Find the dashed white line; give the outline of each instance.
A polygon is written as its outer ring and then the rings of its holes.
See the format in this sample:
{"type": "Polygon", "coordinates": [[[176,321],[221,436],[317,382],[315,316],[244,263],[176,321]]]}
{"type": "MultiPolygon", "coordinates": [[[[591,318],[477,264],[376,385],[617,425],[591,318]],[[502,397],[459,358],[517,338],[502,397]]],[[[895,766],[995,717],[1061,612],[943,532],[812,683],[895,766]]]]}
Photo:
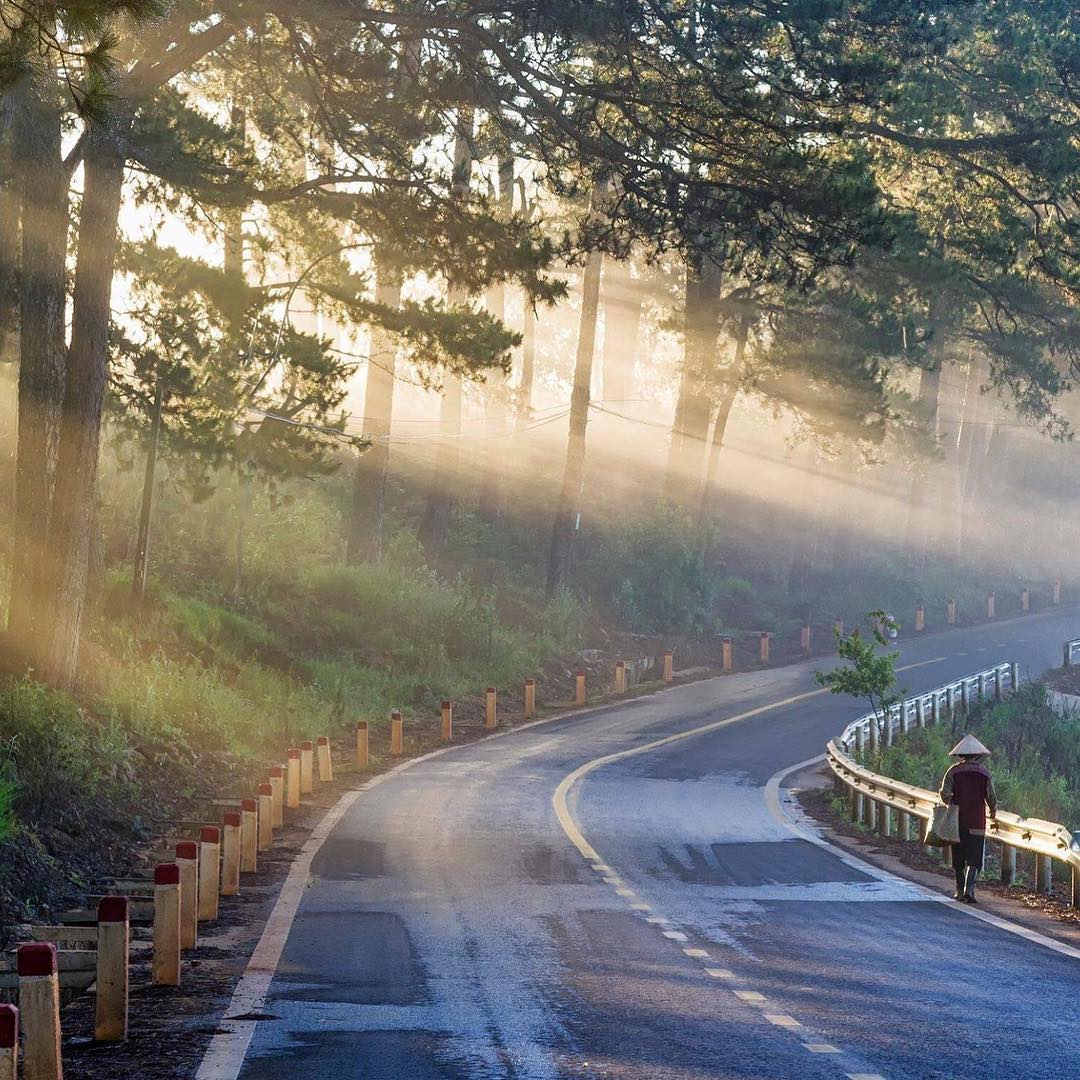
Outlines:
{"type": "Polygon", "coordinates": [[[785,1028],[800,1028],[804,1026],[801,1023],[789,1015],[783,1014],[770,1014],[766,1013],[765,1019],[777,1026],[785,1028]]]}
{"type": "Polygon", "coordinates": [[[709,957],[707,950],[699,948],[684,948],[683,951],[686,956],[693,958],[708,959],[709,957]]]}
{"type": "Polygon", "coordinates": [[[831,1044],[823,1043],[803,1043],[804,1047],[812,1053],[831,1054],[836,1054],[841,1053],[839,1049],[831,1044]]]}
{"type": "Polygon", "coordinates": [[[766,1000],[764,995],[757,991],[745,990],[735,990],[735,995],[745,1002],[758,1004],[762,1003],[766,1000]]]}

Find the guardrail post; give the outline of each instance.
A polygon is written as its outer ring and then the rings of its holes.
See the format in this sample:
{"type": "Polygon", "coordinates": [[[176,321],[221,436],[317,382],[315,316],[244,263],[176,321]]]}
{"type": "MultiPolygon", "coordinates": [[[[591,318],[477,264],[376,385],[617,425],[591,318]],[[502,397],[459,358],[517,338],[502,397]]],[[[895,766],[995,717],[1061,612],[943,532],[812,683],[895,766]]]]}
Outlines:
{"type": "Polygon", "coordinates": [[[868,752],[872,758],[877,752],[879,741],[879,734],[878,727],[879,717],[876,715],[870,718],[869,727],[868,752]]]}
{"type": "Polygon", "coordinates": [[[614,677],[614,692],[620,695],[625,693],[626,689],[626,675],[625,662],[621,660],[616,662],[614,677]]]}
{"type": "Polygon", "coordinates": [[[911,815],[905,811],[897,811],[897,833],[900,839],[906,842],[911,839],[910,830],[911,815]]]}
{"type": "Polygon", "coordinates": [[[524,717],[530,718],[536,715],[536,680],[533,678],[527,678],[524,684],[524,717]]]}
{"type": "Polygon", "coordinates": [[[365,721],[359,721],[356,726],[356,764],[362,768],[366,768],[369,763],[369,738],[368,723],[365,721]]]}
{"type": "Polygon", "coordinates": [[[906,700],[899,704],[899,734],[906,735],[909,729],[909,704],[906,700]]]}
{"type": "Polygon", "coordinates": [[[0,1080],[17,1080],[19,1039],[19,1011],[15,1005],[4,1003],[0,1005],[0,1080]]]}
{"type": "Polygon", "coordinates": [[[1018,662],[1012,662],[1010,666],[1010,673],[1011,691],[1015,693],[1018,689],[1020,684],[1020,675],[1018,662]]]}
{"type": "Polygon", "coordinates": [[[198,903],[198,847],[194,841],[179,841],[175,848],[175,861],[180,871],[180,920],[181,950],[193,949],[197,945],[198,903]]]}
{"type": "MultiPolygon", "coordinates": [[[[453,705],[451,700],[446,699],[441,702],[440,718],[441,722],[441,737],[442,741],[447,743],[452,741],[453,735],[453,705]]],[[[525,715],[530,715],[527,710],[525,715]]]]}
{"type": "Polygon", "coordinates": [[[769,632],[761,632],[759,636],[759,658],[762,663],[768,664],[770,661],[770,638],[771,636],[769,632]]]}
{"type": "Polygon", "coordinates": [[[1030,589],[1026,587],[1022,590],[1021,597],[1021,608],[1022,612],[1028,612],[1030,609],[1030,589]]]}
{"type": "Polygon", "coordinates": [[[1000,875],[1002,884],[1007,886],[1011,886],[1015,884],[1016,876],[1016,848],[1003,842],[1001,844],[1001,871],[1000,875]]]}
{"type": "Polygon", "coordinates": [[[575,704],[580,706],[586,704],[586,687],[585,683],[586,677],[584,671],[577,671],[575,677],[575,704]]]}
{"type": "Polygon", "coordinates": [[[255,798],[247,798],[241,801],[241,863],[240,867],[242,873],[257,873],[258,827],[258,804],[255,798]]]}
{"type": "Polygon", "coordinates": [[[152,979],[155,985],[180,986],[181,949],[180,940],[181,900],[180,867],[174,863],[157,864],[154,873],[154,909],[152,979]]]}
{"type": "Polygon", "coordinates": [[[1042,895],[1049,895],[1052,890],[1052,860],[1050,856],[1039,854],[1035,855],[1035,891],[1042,895]]]}
{"type": "Polygon", "coordinates": [[[1053,583],[1052,598],[1052,602],[1055,606],[1060,604],[1061,596],[1061,582],[1059,578],[1053,583]]]}
{"type": "Polygon", "coordinates": [[[1000,702],[1003,696],[1002,676],[1000,667],[996,667],[994,673],[994,695],[995,701],[1000,702]]]}
{"type": "Polygon", "coordinates": [[[925,629],[925,611],[924,606],[920,605],[915,608],[915,626],[914,628],[916,633],[922,633],[925,629]]]}
{"type": "Polygon", "coordinates": [[[987,594],[987,616],[988,620],[993,620],[995,617],[995,606],[996,600],[995,593],[992,591],[987,594]]]}
{"type": "Polygon", "coordinates": [[[200,829],[198,904],[198,918],[202,921],[212,921],[217,919],[219,911],[220,873],[220,830],[215,826],[207,826],[200,829]]]}
{"type": "Polygon", "coordinates": [[[956,603],[955,599],[949,599],[947,603],[946,618],[947,625],[951,626],[955,625],[956,619],[956,603]]]}
{"type": "Polygon", "coordinates": [[[307,795],[312,794],[314,789],[313,766],[314,750],[312,742],[308,740],[301,743],[300,773],[301,795],[307,795]]]}
{"type": "Polygon", "coordinates": [[[891,806],[886,801],[879,801],[877,808],[878,828],[879,834],[883,837],[887,838],[892,835],[891,810],[891,806]]]}
{"type": "Polygon", "coordinates": [[[968,713],[970,708],[970,687],[966,677],[961,683],[961,712],[965,717],[968,713]]]}
{"type": "Polygon", "coordinates": [[[55,944],[43,942],[19,946],[17,957],[20,1012],[24,1034],[24,1080],[62,1080],[61,1044],[61,1031],[59,1011],[59,984],[55,944]]]}
{"type": "Polygon", "coordinates": [[[722,656],[722,661],[721,666],[722,672],[728,672],[732,670],[733,666],[733,645],[732,638],[728,637],[724,637],[721,642],[722,656]]]}
{"type": "Polygon", "coordinates": [[[986,683],[986,675],[984,673],[979,675],[978,684],[978,698],[980,704],[987,700],[986,683]]]}
{"type": "Polygon", "coordinates": [[[277,828],[283,827],[284,791],[284,776],[285,770],[282,766],[278,765],[269,768],[269,781],[272,791],[272,827],[277,828]]]}
{"type": "Polygon", "coordinates": [[[316,740],[316,748],[318,767],[318,777],[321,782],[331,782],[333,778],[333,769],[330,743],[328,736],[318,736],[316,740]]]}
{"type": "Polygon", "coordinates": [[[858,823],[862,817],[862,802],[863,796],[854,783],[850,785],[850,792],[851,800],[849,810],[850,820],[854,823],[858,823]]]}
{"type": "Polygon", "coordinates": [[[1072,649],[1071,642],[1065,642],[1063,646],[1063,667],[1070,667],[1072,662],[1072,649]]]}
{"type": "Polygon", "coordinates": [[[273,845],[273,798],[271,785],[268,783],[259,785],[258,794],[257,851],[268,851],[273,845]]]}
{"type": "Polygon", "coordinates": [[[865,794],[863,800],[863,824],[870,832],[874,831],[876,824],[876,802],[869,794],[865,794]]]}
{"type": "Polygon", "coordinates": [[[926,727],[925,704],[925,698],[919,698],[916,702],[916,728],[921,729],[926,727]]]}
{"type": "Polygon", "coordinates": [[[102,1042],[124,1041],[127,1037],[128,1024],[129,899],[122,896],[108,896],[101,899],[98,906],[98,924],[95,1017],[95,1041],[102,1042]]]}
{"type": "Polygon", "coordinates": [[[285,806],[290,809],[296,809],[300,807],[301,787],[301,752],[299,748],[290,748],[287,752],[286,783],[286,793],[285,806]]]}
{"type": "Polygon", "coordinates": [[[226,812],[223,817],[222,876],[221,894],[225,896],[235,895],[239,892],[240,880],[241,815],[237,812],[226,812]]]}

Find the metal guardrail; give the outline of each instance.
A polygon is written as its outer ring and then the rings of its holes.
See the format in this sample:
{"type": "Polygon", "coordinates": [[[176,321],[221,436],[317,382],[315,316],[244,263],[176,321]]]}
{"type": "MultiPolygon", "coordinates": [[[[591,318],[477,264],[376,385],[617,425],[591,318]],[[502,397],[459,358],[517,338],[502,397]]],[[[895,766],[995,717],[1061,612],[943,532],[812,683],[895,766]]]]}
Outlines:
{"type": "MultiPolygon", "coordinates": [[[[868,714],[848,724],[840,738],[830,741],[826,749],[826,759],[838,781],[850,790],[852,818],[872,825],[876,816],[882,834],[891,835],[890,809],[898,812],[898,831],[906,840],[912,820],[927,822],[940,801],[937,791],[919,788],[876,773],[860,764],[853,755],[877,746],[879,739],[889,746],[897,732],[909,730],[912,720],[917,728],[938,723],[957,708],[966,708],[992,693],[997,700],[1019,684],[1018,665],[1005,663],[970,675],[894,707],[886,720],[881,714],[868,714]]],[[[1029,851],[1036,856],[1036,889],[1049,891],[1051,859],[1057,859],[1071,867],[1073,906],[1080,906],[1080,843],[1064,825],[1000,810],[987,824],[987,837],[1003,844],[1002,879],[1011,885],[1015,877],[1015,850],[1029,851]]]]}
{"type": "Polygon", "coordinates": [[[1063,666],[1068,667],[1072,666],[1080,650],[1080,638],[1066,641],[1063,646],[1063,666]]]}

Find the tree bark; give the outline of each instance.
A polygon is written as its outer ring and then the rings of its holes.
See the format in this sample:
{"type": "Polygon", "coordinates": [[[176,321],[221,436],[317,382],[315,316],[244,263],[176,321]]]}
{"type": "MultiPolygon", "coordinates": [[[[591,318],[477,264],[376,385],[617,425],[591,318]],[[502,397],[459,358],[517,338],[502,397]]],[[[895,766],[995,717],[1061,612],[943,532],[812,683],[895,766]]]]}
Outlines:
{"type": "Polygon", "coordinates": [[[701,474],[706,450],[711,409],[710,391],[714,374],[717,341],[719,330],[719,312],[722,269],[714,262],[706,262],[699,272],[688,267],[685,292],[685,329],[684,362],[669,455],[669,493],[675,500],[689,504],[700,489],[701,474]]]}
{"type": "Polygon", "coordinates": [[[61,116],[56,101],[37,99],[29,88],[18,95],[15,133],[22,215],[21,249],[18,414],[14,502],[14,543],[8,628],[10,642],[19,655],[36,666],[44,644],[45,567],[65,376],[65,262],[68,221],[68,185],[61,158],[61,116]]]}
{"type": "Polygon", "coordinates": [[[141,605],[145,601],[156,467],[162,422],[163,389],[160,379],[156,381],[151,426],[147,447],[147,455],[139,517],[135,559],[133,571],[132,590],[136,603],[141,605]]]}
{"type": "Polygon", "coordinates": [[[546,589],[548,599],[553,598],[566,583],[571,567],[582,514],[587,428],[597,323],[600,282],[603,259],[601,251],[592,251],[589,256],[583,277],[582,299],[569,424],[568,447],[562,487],[554,523],[549,559],[546,589]]]}
{"type": "MultiPolygon", "coordinates": [[[[390,454],[389,439],[391,428],[397,350],[394,336],[378,326],[372,330],[364,400],[364,433],[372,437],[372,445],[359,453],[354,474],[353,496],[348,529],[346,560],[349,565],[356,565],[367,559],[381,557],[383,546],[385,499],[390,454]]],[[[402,277],[397,269],[377,268],[376,301],[393,309],[401,303],[402,277]]]]}
{"type": "MultiPolygon", "coordinates": [[[[905,548],[920,566],[925,566],[932,531],[933,509],[930,504],[932,461],[924,460],[916,463],[913,470],[908,504],[905,548]]],[[[940,391],[944,346],[943,333],[934,350],[932,367],[922,369],[920,374],[918,399],[936,448],[939,437],[940,391]]]]}
{"type": "Polygon", "coordinates": [[[108,342],[111,313],[111,295],[125,164],[121,152],[106,132],[91,134],[84,161],[84,190],[80,216],[71,329],[50,537],[50,620],[43,674],[49,683],[60,688],[70,688],[74,682],[86,585],[88,555],[94,512],[102,414],[108,371],[108,342]]]}
{"type": "Polygon", "coordinates": [[[624,406],[628,398],[633,397],[635,357],[643,304],[643,297],[626,264],[620,262],[618,273],[612,274],[613,263],[609,260],[606,273],[603,303],[605,329],[601,381],[603,399],[608,403],[624,406]]]}
{"type": "MultiPolygon", "coordinates": [[[[421,539],[428,551],[439,552],[445,547],[455,500],[454,489],[460,482],[460,440],[462,425],[463,386],[460,376],[448,373],[444,385],[440,407],[440,437],[424,519],[421,526],[421,539]]],[[[451,189],[456,198],[465,199],[470,189],[473,158],[473,130],[475,109],[467,106],[460,111],[454,145],[454,159],[451,189]]],[[[465,304],[469,298],[460,286],[452,281],[448,283],[448,301],[451,306],[465,304]]]]}

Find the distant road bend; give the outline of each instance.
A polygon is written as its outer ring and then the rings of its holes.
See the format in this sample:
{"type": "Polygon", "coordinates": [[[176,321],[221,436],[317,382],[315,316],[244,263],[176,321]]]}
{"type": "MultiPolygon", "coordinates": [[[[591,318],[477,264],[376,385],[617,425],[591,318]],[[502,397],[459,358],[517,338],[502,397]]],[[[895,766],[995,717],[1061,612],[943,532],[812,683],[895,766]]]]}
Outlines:
{"type": "MultiPolygon", "coordinates": [[[[1064,1077],[1080,1075],[1080,954],[1003,929],[802,835],[783,813],[783,775],[822,753],[825,743],[862,710],[816,690],[811,676],[820,661],[772,671],[716,678],[432,756],[377,782],[347,806],[310,863],[296,867],[228,1016],[263,1017],[224,1022],[199,1073],[199,1080],[279,1080],[280,1076],[376,1080],[797,1078],[931,1078],[1064,1077]]],[[[1080,613],[1075,610],[902,642],[903,684],[914,693],[1006,658],[1033,675],[1059,662],[1061,640],[1077,635],[1080,613]]]]}

